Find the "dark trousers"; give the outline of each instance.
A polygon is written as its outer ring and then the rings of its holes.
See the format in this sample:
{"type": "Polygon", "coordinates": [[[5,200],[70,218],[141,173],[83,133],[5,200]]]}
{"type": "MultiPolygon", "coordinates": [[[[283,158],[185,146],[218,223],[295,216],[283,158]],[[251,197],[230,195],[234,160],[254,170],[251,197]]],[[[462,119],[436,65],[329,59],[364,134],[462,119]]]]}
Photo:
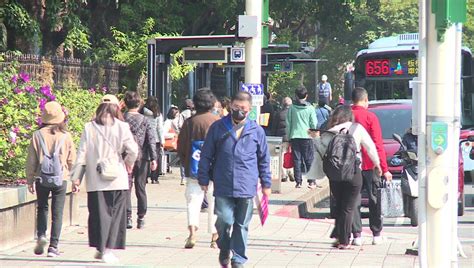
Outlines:
{"type": "MultiPolygon", "coordinates": [[[[369,225],[374,237],[375,236],[379,236],[383,228],[383,222],[381,212],[377,207],[377,189],[380,188],[381,181],[380,177],[377,176],[373,170],[368,170],[366,171],[362,171],[363,183],[362,188],[367,190],[368,194],[369,202],[369,225]]],[[[352,232],[354,235],[354,237],[360,237],[362,230],[362,226],[360,208],[361,207],[360,200],[360,194],[359,194],[357,206],[354,212],[354,219],[352,228],[352,232]]]]}
{"type": "Polygon", "coordinates": [[[336,204],[335,207],[336,212],[335,225],[333,232],[330,237],[338,239],[339,243],[345,245],[349,244],[349,241],[352,228],[353,218],[353,214],[356,207],[356,202],[362,186],[361,180],[362,181],[360,168],[359,170],[358,168],[352,182],[340,182],[330,181],[330,188],[336,204]]]}
{"type": "MultiPolygon", "coordinates": [[[[312,139],[293,139],[290,141],[294,164],[294,176],[297,183],[302,183],[302,173],[306,173],[310,170],[312,162],[314,158],[314,148],[312,139]]],[[[308,182],[315,180],[313,179],[308,179],[308,182]]]]}
{"type": "Polygon", "coordinates": [[[246,255],[248,231],[248,227],[252,217],[253,209],[253,198],[241,198],[225,197],[215,196],[215,213],[217,216],[216,224],[215,224],[218,234],[218,238],[217,242],[219,249],[227,255],[231,250],[233,254],[231,262],[236,263],[244,264],[248,258],[246,255]]]}
{"type": "Polygon", "coordinates": [[[154,171],[150,171],[152,170],[148,169],[149,171],[150,177],[152,181],[158,181],[159,176],[161,172],[161,167],[162,163],[161,162],[163,161],[160,161],[162,156],[161,143],[156,143],[157,156],[157,162],[158,166],[156,170],[154,171]]]}
{"type": "Polygon", "coordinates": [[[126,206],[127,190],[114,190],[110,191],[103,191],[87,192],[87,201],[89,214],[88,223],[88,228],[89,246],[94,247],[99,251],[103,253],[105,249],[124,249],[126,240],[126,206]]]}
{"type": "Polygon", "coordinates": [[[50,191],[52,196],[52,202],[51,207],[52,219],[50,241],[50,247],[54,247],[57,248],[59,239],[61,233],[62,225],[63,212],[65,203],[66,192],[67,186],[67,182],[64,181],[62,186],[54,188],[48,188],[44,187],[38,182],[36,182],[37,206],[37,237],[44,236],[46,232],[47,226],[47,222],[49,206],[48,202],[50,191]]]}
{"type": "Polygon", "coordinates": [[[150,165],[149,161],[143,159],[136,162],[131,175],[129,175],[129,188],[127,200],[127,217],[131,217],[132,213],[131,192],[132,192],[133,184],[135,184],[135,191],[137,198],[137,215],[140,219],[145,216],[147,211],[147,203],[146,184],[148,169],[150,165]]]}

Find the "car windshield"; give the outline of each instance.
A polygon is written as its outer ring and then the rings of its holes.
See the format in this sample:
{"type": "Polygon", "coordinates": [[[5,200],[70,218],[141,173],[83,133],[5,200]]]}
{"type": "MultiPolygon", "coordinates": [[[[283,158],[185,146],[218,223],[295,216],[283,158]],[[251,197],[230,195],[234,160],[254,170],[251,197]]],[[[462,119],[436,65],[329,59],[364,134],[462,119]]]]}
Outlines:
{"type": "Polygon", "coordinates": [[[392,139],[392,134],[395,133],[399,134],[401,137],[411,126],[411,110],[407,109],[374,109],[370,111],[375,113],[379,119],[382,130],[382,135],[384,139],[392,139]]]}

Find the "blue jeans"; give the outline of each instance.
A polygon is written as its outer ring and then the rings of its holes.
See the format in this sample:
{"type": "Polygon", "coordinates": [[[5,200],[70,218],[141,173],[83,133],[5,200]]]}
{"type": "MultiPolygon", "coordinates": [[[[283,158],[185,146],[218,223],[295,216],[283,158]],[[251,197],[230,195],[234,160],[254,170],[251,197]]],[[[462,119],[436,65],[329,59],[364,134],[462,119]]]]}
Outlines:
{"type": "Polygon", "coordinates": [[[244,264],[248,259],[245,253],[247,246],[248,228],[253,212],[253,198],[244,198],[222,197],[215,196],[215,212],[217,216],[216,227],[219,236],[217,243],[220,250],[226,254],[231,251],[233,252],[232,263],[239,263],[244,264]],[[230,233],[232,227],[232,234],[230,233]]]}

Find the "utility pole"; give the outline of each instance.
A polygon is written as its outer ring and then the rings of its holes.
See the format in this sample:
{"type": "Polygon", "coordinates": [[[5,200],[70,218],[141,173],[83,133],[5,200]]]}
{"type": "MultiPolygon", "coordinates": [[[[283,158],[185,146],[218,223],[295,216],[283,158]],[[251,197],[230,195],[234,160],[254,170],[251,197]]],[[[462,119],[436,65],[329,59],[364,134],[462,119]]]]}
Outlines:
{"type": "MultiPolygon", "coordinates": [[[[426,88],[431,94],[426,94],[426,170],[427,174],[426,185],[426,236],[419,239],[427,244],[420,249],[426,248],[426,254],[420,254],[427,260],[420,260],[421,267],[457,267],[457,253],[453,255],[453,250],[457,248],[457,218],[456,214],[457,198],[458,168],[461,100],[460,87],[460,71],[461,66],[460,57],[461,52],[459,32],[461,28],[459,24],[466,20],[466,0],[419,0],[426,8],[426,88]]],[[[422,205],[424,200],[420,200],[422,205]]]]}
{"type": "MultiPolygon", "coordinates": [[[[246,0],[246,15],[251,16],[257,16],[257,33],[255,37],[248,38],[245,42],[245,84],[261,84],[261,67],[262,33],[262,7],[263,5],[262,0],[246,0]]],[[[255,110],[257,122],[259,117],[260,111],[260,106],[254,106],[253,109],[255,110]]]]}

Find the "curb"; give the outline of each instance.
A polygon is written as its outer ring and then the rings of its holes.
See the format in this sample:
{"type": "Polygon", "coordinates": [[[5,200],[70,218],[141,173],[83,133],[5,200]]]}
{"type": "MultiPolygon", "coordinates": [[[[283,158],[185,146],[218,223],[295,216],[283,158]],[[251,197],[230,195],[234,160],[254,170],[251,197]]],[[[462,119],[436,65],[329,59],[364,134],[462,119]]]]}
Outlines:
{"type": "Polygon", "coordinates": [[[329,196],[329,183],[327,179],[317,181],[322,188],[317,188],[310,191],[302,195],[295,200],[287,203],[281,208],[276,211],[273,215],[279,216],[295,218],[312,218],[310,215],[314,213],[316,210],[314,205],[320,202],[329,196]]]}

